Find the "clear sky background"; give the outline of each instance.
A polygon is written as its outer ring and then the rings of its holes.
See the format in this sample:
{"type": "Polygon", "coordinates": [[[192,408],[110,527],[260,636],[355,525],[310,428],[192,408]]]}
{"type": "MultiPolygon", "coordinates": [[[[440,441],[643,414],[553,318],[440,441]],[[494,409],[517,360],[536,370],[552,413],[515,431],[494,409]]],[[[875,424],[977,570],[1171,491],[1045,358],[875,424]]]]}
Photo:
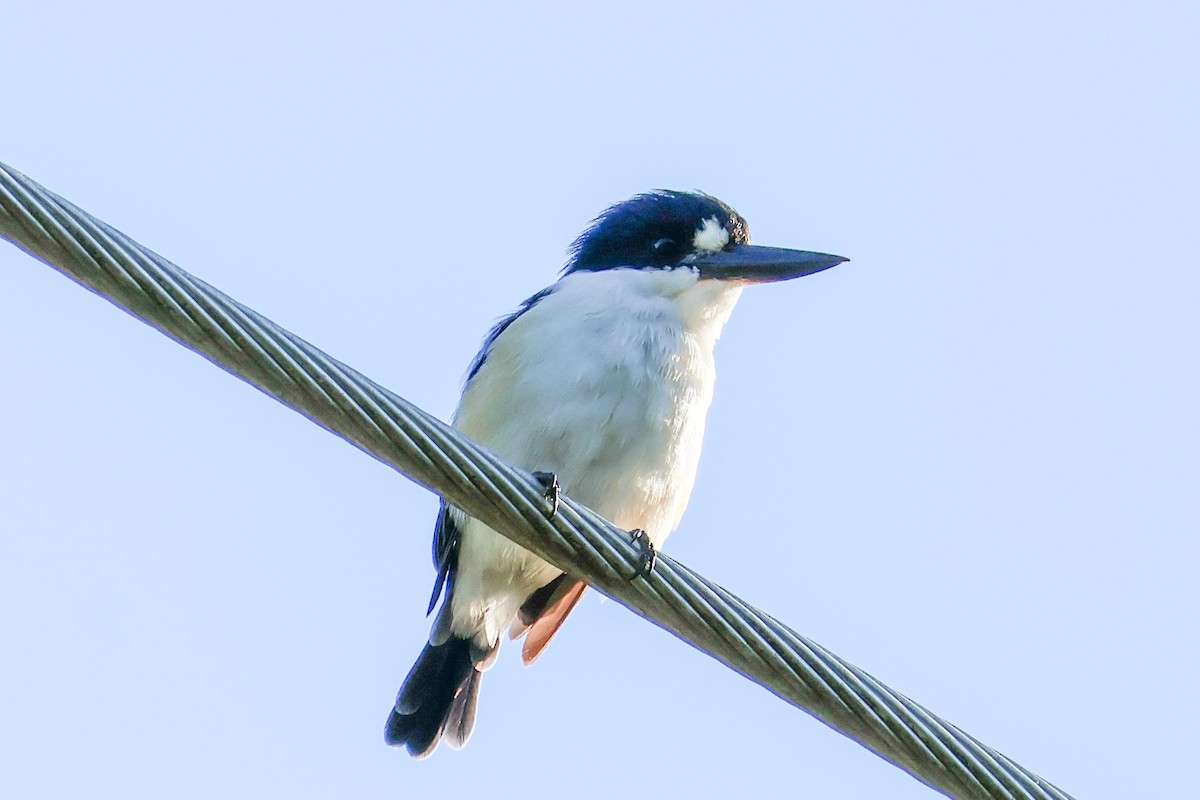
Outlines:
{"type": "MultiPolygon", "coordinates": [[[[731,202],[749,221],[756,242],[842,253],[853,262],[796,283],[747,290],[717,350],[720,376],[696,492],[670,553],[1080,798],[1183,797],[1195,789],[1200,423],[1198,278],[1200,13],[1194,3],[698,3],[502,5],[365,3],[6,3],[0,159],[430,411],[449,417],[466,367],[491,323],[555,278],[570,240],[606,205],[648,188],[700,188],[731,202]]],[[[931,798],[932,790],[598,594],[590,594],[540,663],[525,671],[511,646],[485,681],[478,728],[468,748],[415,763],[381,741],[386,711],[426,635],[434,497],[6,244],[0,247],[0,554],[0,779],[5,797],[642,797],[792,794],[817,798],[931,798]]]]}

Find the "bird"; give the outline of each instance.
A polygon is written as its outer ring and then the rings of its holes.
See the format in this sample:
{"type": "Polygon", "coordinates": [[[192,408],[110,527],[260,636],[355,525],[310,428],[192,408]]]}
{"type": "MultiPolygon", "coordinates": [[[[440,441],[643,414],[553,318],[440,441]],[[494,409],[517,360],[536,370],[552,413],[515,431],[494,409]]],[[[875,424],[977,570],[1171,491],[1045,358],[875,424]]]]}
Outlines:
{"type": "MultiPolygon", "coordinates": [[[[680,522],[695,483],[706,419],[715,388],[714,347],[744,287],[814,274],[848,260],[831,254],[752,245],[746,220],[724,201],[698,191],[657,190],[640,194],[607,208],[575,239],[558,280],[532,296],[493,327],[469,367],[452,426],[512,464],[534,472],[553,508],[560,490],[627,531],[642,545],[641,575],[652,571],[657,550],[680,522]]],[[[523,636],[522,659],[526,666],[535,661],[581,598],[587,586],[443,500],[434,528],[433,559],[437,573],[427,615],[436,608],[428,640],[402,685],[386,723],[385,741],[419,759],[431,755],[443,739],[453,749],[464,747],[474,730],[483,672],[495,663],[506,628],[512,640],[523,636]]]]}

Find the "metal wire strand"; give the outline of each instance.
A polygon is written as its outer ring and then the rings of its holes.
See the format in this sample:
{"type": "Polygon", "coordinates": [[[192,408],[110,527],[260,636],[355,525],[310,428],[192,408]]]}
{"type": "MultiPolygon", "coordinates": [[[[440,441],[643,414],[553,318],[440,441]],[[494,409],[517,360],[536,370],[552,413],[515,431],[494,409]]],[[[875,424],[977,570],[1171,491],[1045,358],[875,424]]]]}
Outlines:
{"type": "Polygon", "coordinates": [[[1070,800],[1065,793],[814,643],[663,554],[650,578],[630,580],[639,556],[627,534],[564,496],[558,515],[547,520],[540,485],[527,473],[512,467],[436,419],[13,170],[0,163],[0,235],[67,276],[422,485],[486,524],[857,742],[949,797],[1070,800]]]}

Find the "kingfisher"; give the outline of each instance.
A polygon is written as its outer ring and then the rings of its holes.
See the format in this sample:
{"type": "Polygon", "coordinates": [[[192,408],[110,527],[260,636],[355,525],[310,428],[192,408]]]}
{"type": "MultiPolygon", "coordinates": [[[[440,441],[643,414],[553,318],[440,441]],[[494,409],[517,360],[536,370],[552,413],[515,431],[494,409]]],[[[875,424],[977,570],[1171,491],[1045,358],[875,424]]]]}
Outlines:
{"type": "MultiPolygon", "coordinates": [[[[714,347],[744,287],[810,275],[848,260],[840,255],[752,245],[746,221],[728,204],[700,192],[652,191],[609,207],[574,241],[559,280],[529,298],[492,328],[468,370],[453,427],[514,465],[534,472],[554,509],[560,490],[625,530],[642,546],[641,574],[650,574],[656,551],[679,523],[693,489],[715,380],[714,347]]],[[[433,558],[437,574],[427,614],[437,608],[426,645],[402,685],[385,727],[385,741],[417,758],[429,757],[443,739],[451,749],[464,747],[474,729],[482,675],[496,660],[505,629],[511,639],[521,638],[524,665],[536,660],[584,594],[585,585],[443,500],[434,527],[433,558]]]]}

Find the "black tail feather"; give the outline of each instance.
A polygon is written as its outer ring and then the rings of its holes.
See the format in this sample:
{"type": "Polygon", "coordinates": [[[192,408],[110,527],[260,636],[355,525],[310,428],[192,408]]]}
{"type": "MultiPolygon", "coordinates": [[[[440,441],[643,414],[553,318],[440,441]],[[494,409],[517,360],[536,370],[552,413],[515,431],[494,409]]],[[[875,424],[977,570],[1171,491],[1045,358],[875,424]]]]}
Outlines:
{"type": "Polygon", "coordinates": [[[444,735],[447,745],[453,749],[461,749],[469,739],[474,729],[482,672],[476,668],[467,679],[467,684],[454,700],[449,710],[444,735]]]}
{"type": "Polygon", "coordinates": [[[481,674],[476,670],[469,640],[453,636],[440,646],[426,645],[404,682],[385,728],[385,741],[391,746],[405,746],[410,755],[419,758],[427,757],[435,750],[449,723],[453,723],[453,730],[447,733],[448,743],[460,747],[467,741],[473,728],[481,674]]]}

